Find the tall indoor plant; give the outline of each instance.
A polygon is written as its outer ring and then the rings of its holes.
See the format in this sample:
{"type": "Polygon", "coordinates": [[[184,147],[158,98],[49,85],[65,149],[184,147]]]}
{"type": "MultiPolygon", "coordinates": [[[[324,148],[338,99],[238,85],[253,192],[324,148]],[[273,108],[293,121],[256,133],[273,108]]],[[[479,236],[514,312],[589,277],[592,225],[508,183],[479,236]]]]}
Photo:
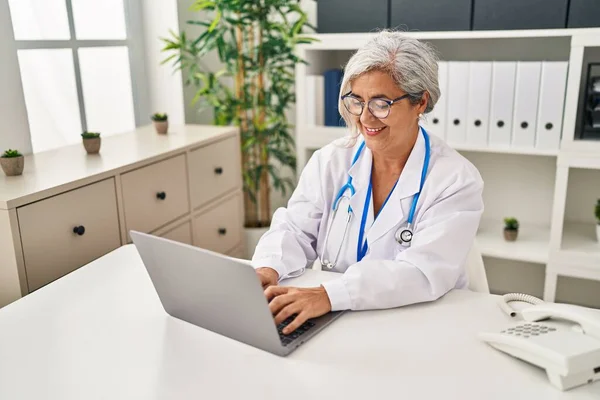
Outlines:
{"type": "Polygon", "coordinates": [[[293,137],[285,112],[295,100],[294,87],[295,63],[304,62],[295,55],[295,45],[314,41],[303,32],[308,27],[307,16],[299,5],[299,0],[196,0],[191,7],[200,17],[187,23],[201,27],[201,34],[189,38],[184,31],[163,40],[165,44],[163,51],[171,53],[163,62],[173,61],[174,66],[183,70],[187,85],[194,85],[197,91],[193,101],[212,108],[214,112],[214,123],[218,125],[234,124],[240,128],[244,187],[245,227],[269,227],[271,218],[270,191],[271,187],[284,193],[294,185],[292,179],[283,177],[282,168],[289,168],[295,173],[296,163],[293,137]],[[210,51],[216,51],[223,68],[216,72],[209,71],[201,67],[200,60],[210,51]]]}

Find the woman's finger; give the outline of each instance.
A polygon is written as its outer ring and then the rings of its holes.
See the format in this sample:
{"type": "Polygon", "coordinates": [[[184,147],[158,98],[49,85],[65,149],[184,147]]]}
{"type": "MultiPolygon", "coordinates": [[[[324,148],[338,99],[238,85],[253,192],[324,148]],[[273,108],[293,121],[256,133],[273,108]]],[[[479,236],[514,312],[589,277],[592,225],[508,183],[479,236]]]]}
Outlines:
{"type": "Polygon", "coordinates": [[[291,302],[280,310],[275,316],[274,321],[275,319],[275,324],[278,325],[284,321],[291,316],[298,313],[302,310],[302,305],[297,302],[291,302]]]}
{"type": "Polygon", "coordinates": [[[269,306],[272,315],[276,315],[277,314],[286,306],[294,301],[296,297],[291,294],[283,294],[285,295],[280,295],[274,298],[270,301],[269,306]]]}
{"type": "Polygon", "coordinates": [[[290,287],[274,286],[269,286],[264,290],[265,295],[269,301],[273,299],[274,297],[279,296],[285,294],[289,291],[290,287]]]}
{"type": "MultiPolygon", "coordinates": [[[[289,324],[283,329],[283,333],[287,335],[292,333],[305,322],[308,320],[309,316],[309,312],[305,310],[302,310],[293,320],[290,324],[289,324]]],[[[296,312],[300,311],[299,308],[296,312]]]]}

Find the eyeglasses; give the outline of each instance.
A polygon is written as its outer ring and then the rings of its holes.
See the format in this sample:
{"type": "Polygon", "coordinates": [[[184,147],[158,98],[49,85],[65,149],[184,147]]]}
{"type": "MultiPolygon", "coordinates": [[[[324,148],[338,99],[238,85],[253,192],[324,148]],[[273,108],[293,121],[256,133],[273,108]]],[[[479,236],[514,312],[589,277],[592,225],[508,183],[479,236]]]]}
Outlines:
{"type": "MultiPolygon", "coordinates": [[[[402,96],[392,100],[377,98],[369,100],[368,105],[369,110],[373,116],[379,119],[383,119],[388,117],[393,104],[401,100],[410,96],[408,93],[402,96]]],[[[352,95],[352,92],[348,92],[341,98],[346,109],[352,114],[356,116],[361,116],[364,108],[365,102],[358,99],[352,95]]]]}

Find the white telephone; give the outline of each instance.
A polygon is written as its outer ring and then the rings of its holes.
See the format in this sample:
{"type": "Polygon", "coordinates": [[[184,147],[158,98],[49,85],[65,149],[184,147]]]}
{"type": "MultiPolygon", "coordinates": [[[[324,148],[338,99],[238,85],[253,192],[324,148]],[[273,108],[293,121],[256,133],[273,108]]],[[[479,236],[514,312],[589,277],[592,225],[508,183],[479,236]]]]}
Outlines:
{"type": "Polygon", "coordinates": [[[544,369],[551,383],[561,390],[567,390],[574,387],[600,380],[600,311],[578,306],[545,302],[532,296],[521,294],[507,294],[500,299],[500,308],[512,317],[521,316],[522,320],[499,332],[483,332],[478,335],[481,340],[499,350],[544,369]],[[508,303],[512,301],[526,302],[532,305],[520,310],[512,308],[508,303]]]}

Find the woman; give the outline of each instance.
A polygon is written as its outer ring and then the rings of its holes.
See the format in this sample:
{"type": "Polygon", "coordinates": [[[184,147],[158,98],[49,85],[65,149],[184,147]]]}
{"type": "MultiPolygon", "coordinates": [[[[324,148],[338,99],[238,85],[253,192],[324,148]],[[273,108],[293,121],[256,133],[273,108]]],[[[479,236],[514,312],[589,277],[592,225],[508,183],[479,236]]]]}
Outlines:
{"type": "Polygon", "coordinates": [[[306,165],[287,207],[275,211],[270,229],[259,241],[252,262],[263,285],[277,324],[291,316],[297,315],[283,333],[289,334],[308,319],[333,311],[391,308],[409,304],[436,300],[453,288],[466,288],[468,281],[463,265],[473,242],[483,210],[483,182],[476,168],[458,153],[419,126],[420,117],[433,109],[439,97],[437,58],[434,51],[426,44],[394,32],[385,31],[380,33],[352,56],[346,67],[340,93],[339,111],[357,139],[347,146],[332,143],[317,151],[306,165]],[[340,277],[315,288],[276,287],[281,279],[298,275],[315,260],[322,260],[326,268],[340,273],[340,277]],[[408,222],[412,222],[409,232],[401,235],[408,222]],[[344,197],[337,196],[347,183],[344,197]],[[409,219],[414,201],[414,216],[409,219]],[[334,202],[339,211],[334,217],[334,202]]]}

